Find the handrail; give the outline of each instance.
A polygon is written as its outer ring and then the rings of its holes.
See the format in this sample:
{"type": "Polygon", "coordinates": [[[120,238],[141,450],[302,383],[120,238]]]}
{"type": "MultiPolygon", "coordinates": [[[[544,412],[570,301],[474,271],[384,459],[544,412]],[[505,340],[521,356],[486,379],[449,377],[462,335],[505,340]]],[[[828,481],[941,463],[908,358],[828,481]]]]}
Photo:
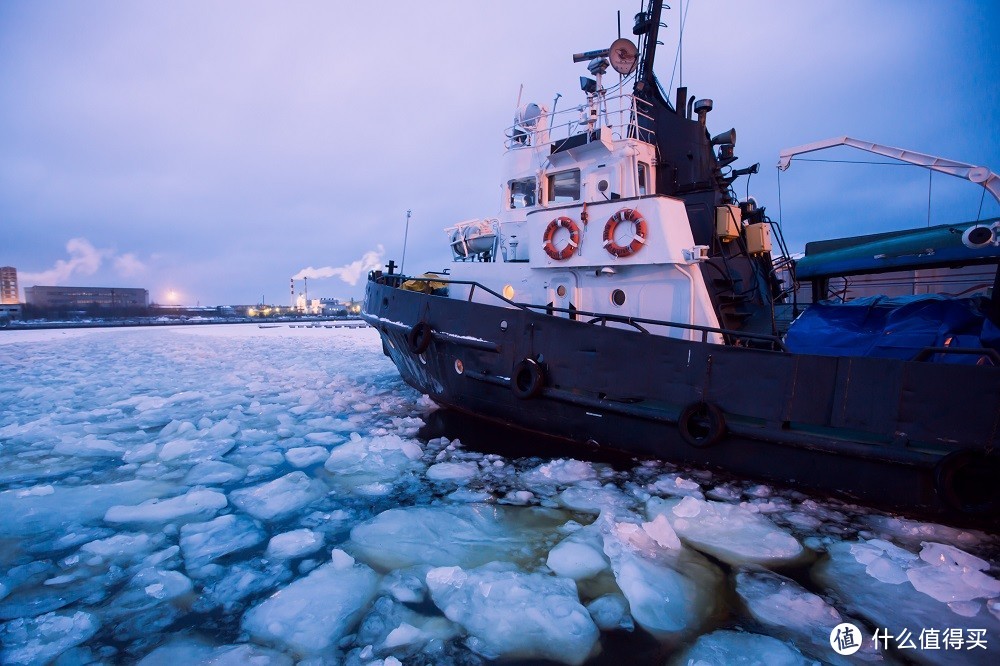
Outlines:
{"type": "Polygon", "coordinates": [[[925,347],[912,359],[916,362],[923,362],[928,360],[933,356],[939,354],[977,355],[989,358],[994,365],[1000,367],[1000,353],[991,348],[967,348],[945,347],[925,347]]]}
{"type": "Polygon", "coordinates": [[[736,338],[767,342],[780,351],[788,351],[782,340],[778,336],[740,331],[703,325],[610,314],[536,304],[515,302],[476,281],[462,280],[454,280],[440,276],[428,277],[410,277],[399,275],[377,275],[373,272],[369,274],[369,280],[379,281],[383,284],[388,284],[387,278],[392,277],[395,284],[389,285],[397,288],[405,281],[439,282],[447,284],[468,285],[472,287],[468,299],[471,303],[472,291],[478,287],[512,307],[528,312],[552,313],[558,312],[620,323],[634,327],[639,324],[698,331],[702,333],[702,342],[707,341],[708,334],[720,334],[730,339],[736,338]]]}
{"type": "Polygon", "coordinates": [[[530,126],[517,123],[506,128],[504,146],[507,150],[533,146],[543,146],[562,141],[587,128],[609,127],[619,139],[632,138],[652,143],[655,135],[653,128],[652,103],[628,93],[619,93],[556,112],[546,112],[530,126]],[[589,116],[589,110],[592,106],[599,110],[595,125],[589,116]],[[557,130],[565,130],[565,136],[553,138],[557,130]],[[618,109],[609,108],[610,102],[621,102],[618,109]]]}

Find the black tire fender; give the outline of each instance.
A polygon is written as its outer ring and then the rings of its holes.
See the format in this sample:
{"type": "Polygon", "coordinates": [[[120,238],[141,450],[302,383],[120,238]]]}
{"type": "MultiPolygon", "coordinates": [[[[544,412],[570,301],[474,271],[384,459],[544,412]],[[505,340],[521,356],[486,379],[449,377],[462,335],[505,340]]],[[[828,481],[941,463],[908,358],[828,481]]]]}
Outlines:
{"type": "Polygon", "coordinates": [[[510,379],[510,386],[515,396],[521,399],[529,399],[539,396],[545,384],[545,373],[541,366],[533,359],[525,358],[515,366],[510,379]]]}
{"type": "Polygon", "coordinates": [[[414,354],[422,354],[429,347],[433,337],[433,329],[429,323],[425,321],[420,321],[411,328],[407,336],[407,344],[410,351],[414,354]]]}
{"type": "Polygon", "coordinates": [[[691,404],[684,408],[678,418],[677,425],[681,436],[687,444],[697,448],[706,448],[714,445],[723,439],[727,431],[724,413],[719,407],[709,402],[701,401],[691,404]]]}
{"type": "Polygon", "coordinates": [[[938,461],[934,469],[934,480],[935,490],[942,505],[950,511],[969,516],[1000,516],[1000,454],[979,449],[964,449],[950,453],[938,461]]]}

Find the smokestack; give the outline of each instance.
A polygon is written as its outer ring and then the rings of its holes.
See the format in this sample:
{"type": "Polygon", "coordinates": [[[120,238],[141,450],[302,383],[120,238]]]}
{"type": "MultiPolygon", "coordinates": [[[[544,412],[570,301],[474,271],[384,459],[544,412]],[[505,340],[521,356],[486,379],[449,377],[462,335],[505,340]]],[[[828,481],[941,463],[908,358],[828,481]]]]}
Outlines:
{"type": "Polygon", "coordinates": [[[290,281],[290,307],[294,309],[295,307],[295,298],[294,277],[290,281]]]}
{"type": "Polygon", "coordinates": [[[305,307],[304,311],[308,314],[309,310],[308,289],[307,277],[303,277],[304,291],[305,307]]]}

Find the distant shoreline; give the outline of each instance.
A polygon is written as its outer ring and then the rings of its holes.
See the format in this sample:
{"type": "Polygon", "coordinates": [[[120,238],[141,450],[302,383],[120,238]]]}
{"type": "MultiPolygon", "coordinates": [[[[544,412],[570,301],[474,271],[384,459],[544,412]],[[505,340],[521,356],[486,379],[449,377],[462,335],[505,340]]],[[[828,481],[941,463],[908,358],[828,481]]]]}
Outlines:
{"type": "Polygon", "coordinates": [[[232,324],[254,324],[278,326],[283,325],[307,325],[324,322],[362,322],[361,317],[289,317],[267,318],[233,317],[173,319],[167,320],[160,318],[131,318],[119,320],[63,321],[28,322],[20,321],[12,321],[6,326],[0,326],[0,332],[6,331],[60,329],[144,327],[232,324]]]}

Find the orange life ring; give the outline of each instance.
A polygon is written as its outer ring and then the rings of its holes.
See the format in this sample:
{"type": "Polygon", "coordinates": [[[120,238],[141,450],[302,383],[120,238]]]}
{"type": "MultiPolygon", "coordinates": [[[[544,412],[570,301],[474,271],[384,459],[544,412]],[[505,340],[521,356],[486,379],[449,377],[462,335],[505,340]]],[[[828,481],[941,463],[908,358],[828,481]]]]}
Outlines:
{"type": "Polygon", "coordinates": [[[561,261],[570,258],[579,246],[580,242],[580,230],[577,224],[570,218],[564,216],[553,219],[548,225],[543,235],[544,245],[544,250],[548,256],[554,260],[561,261]],[[555,236],[559,228],[565,228],[569,231],[570,235],[569,241],[561,250],[557,249],[554,243],[555,236]]]}
{"type": "Polygon", "coordinates": [[[616,257],[625,257],[636,253],[645,245],[648,235],[648,225],[645,219],[636,209],[624,208],[615,213],[606,223],[603,234],[603,245],[609,253],[616,257]],[[630,243],[626,245],[619,245],[615,240],[615,231],[621,222],[627,222],[635,224],[635,232],[630,243]]]}

